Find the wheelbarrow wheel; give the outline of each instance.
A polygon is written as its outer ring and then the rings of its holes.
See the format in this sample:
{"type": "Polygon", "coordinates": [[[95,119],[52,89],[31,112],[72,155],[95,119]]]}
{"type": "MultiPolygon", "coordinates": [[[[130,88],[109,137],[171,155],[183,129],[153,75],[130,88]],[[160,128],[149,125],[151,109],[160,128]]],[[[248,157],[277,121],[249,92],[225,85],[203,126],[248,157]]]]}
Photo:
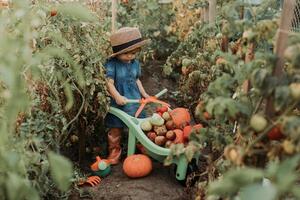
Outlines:
{"type": "Polygon", "coordinates": [[[191,178],[187,183],[187,180],[189,176],[190,175],[194,172],[197,172],[199,168],[198,167],[197,162],[196,164],[196,159],[192,159],[192,161],[188,164],[187,169],[186,175],[185,179],[181,180],[178,180],[176,177],[177,164],[176,166],[175,164],[171,166],[171,172],[173,176],[174,176],[178,183],[179,182],[182,186],[186,187],[187,186],[192,186],[197,182],[196,177],[191,177],[191,178]]]}

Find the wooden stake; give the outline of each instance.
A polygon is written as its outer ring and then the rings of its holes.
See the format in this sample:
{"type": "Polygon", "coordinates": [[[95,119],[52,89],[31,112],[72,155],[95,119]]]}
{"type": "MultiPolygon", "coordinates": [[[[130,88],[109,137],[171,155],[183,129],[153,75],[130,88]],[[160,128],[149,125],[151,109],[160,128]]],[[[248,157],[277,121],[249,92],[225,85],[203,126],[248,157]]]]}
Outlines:
{"type": "MultiPolygon", "coordinates": [[[[247,53],[246,51],[245,59],[245,63],[247,63],[251,62],[254,58],[254,54],[255,46],[253,42],[252,42],[248,44],[247,53]]],[[[247,93],[248,93],[251,87],[250,80],[246,80],[243,84],[242,87],[244,92],[247,93]]]]}
{"type": "Polygon", "coordinates": [[[275,55],[276,53],[278,59],[277,60],[276,67],[274,71],[274,75],[278,77],[280,77],[282,74],[283,67],[284,63],[283,55],[286,48],[288,37],[288,32],[291,31],[292,21],[292,20],[294,16],[294,11],[296,3],[296,1],[294,0],[285,0],[284,3],[283,9],[280,21],[280,25],[278,31],[278,35],[275,46],[275,55]]]}
{"type": "Polygon", "coordinates": [[[204,22],[208,22],[209,20],[209,9],[210,8],[206,7],[204,9],[204,22]]]}
{"type": "MultiPolygon", "coordinates": [[[[275,45],[275,53],[277,57],[277,60],[275,68],[273,72],[273,75],[279,78],[283,75],[284,55],[283,57],[287,44],[289,30],[291,32],[292,20],[294,16],[294,12],[296,4],[296,0],[285,0],[283,6],[283,8],[281,16],[279,28],[277,32],[277,37],[278,35],[275,45]]],[[[266,114],[271,118],[274,114],[273,98],[269,98],[266,105],[266,114]]]]}
{"type": "Polygon", "coordinates": [[[111,21],[112,25],[112,33],[115,32],[117,27],[116,28],[117,13],[117,0],[112,0],[112,23],[111,21]]]}
{"type": "Polygon", "coordinates": [[[215,23],[216,15],[216,0],[209,0],[209,23],[211,24],[215,23]]]}
{"type": "Polygon", "coordinates": [[[205,22],[205,8],[201,8],[201,22],[205,22]]]}

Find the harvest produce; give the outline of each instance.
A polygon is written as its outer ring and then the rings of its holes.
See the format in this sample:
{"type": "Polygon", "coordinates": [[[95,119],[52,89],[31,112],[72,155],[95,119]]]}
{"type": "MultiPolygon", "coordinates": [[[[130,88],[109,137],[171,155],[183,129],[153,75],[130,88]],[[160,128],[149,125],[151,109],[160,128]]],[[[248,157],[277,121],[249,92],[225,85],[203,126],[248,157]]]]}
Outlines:
{"type": "Polygon", "coordinates": [[[190,125],[190,116],[187,109],[183,108],[177,108],[173,110],[168,111],[168,108],[164,107],[159,107],[154,114],[150,117],[141,122],[140,126],[150,140],[156,144],[163,147],[169,148],[173,144],[187,144],[189,139],[188,139],[193,130],[197,131],[204,127],[200,124],[194,125],[190,125]],[[173,120],[177,121],[177,127],[173,120]],[[163,112],[161,117],[158,113],[160,113],[163,112]],[[183,113],[183,117],[179,116],[183,113]]]}
{"type": "Polygon", "coordinates": [[[133,178],[138,178],[146,176],[152,171],[152,162],[149,158],[148,156],[141,154],[135,154],[137,155],[132,155],[127,157],[124,162],[123,165],[123,170],[128,177],[133,178]]]}

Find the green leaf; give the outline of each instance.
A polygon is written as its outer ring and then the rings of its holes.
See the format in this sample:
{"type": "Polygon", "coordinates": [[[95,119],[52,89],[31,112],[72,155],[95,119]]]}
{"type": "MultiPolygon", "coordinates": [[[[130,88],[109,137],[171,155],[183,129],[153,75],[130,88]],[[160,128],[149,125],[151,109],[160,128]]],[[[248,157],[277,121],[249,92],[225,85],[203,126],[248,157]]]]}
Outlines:
{"type": "Polygon", "coordinates": [[[67,15],[71,17],[74,17],[80,20],[85,21],[96,21],[98,17],[91,13],[91,11],[86,7],[84,7],[78,3],[71,2],[73,3],[66,3],[59,6],[57,10],[58,10],[58,13],[63,15],[67,15]]]}
{"type": "Polygon", "coordinates": [[[278,112],[279,111],[290,102],[290,91],[288,86],[280,86],[282,87],[277,87],[275,90],[275,108],[278,112]]]}
{"type": "Polygon", "coordinates": [[[72,165],[71,162],[62,156],[54,153],[55,152],[51,152],[47,155],[49,156],[50,169],[51,175],[55,183],[58,187],[59,189],[63,191],[67,191],[69,188],[71,183],[70,179],[71,180],[73,173],[72,165]]]}
{"type": "Polygon", "coordinates": [[[260,88],[263,87],[265,80],[269,74],[269,72],[265,69],[258,69],[256,70],[252,73],[252,77],[251,82],[252,83],[254,87],[260,88]]]}
{"type": "Polygon", "coordinates": [[[241,190],[240,195],[240,199],[243,200],[275,200],[276,198],[276,189],[272,184],[268,184],[263,186],[262,184],[254,184],[245,187],[242,189],[241,190]]]}
{"type": "Polygon", "coordinates": [[[6,180],[6,189],[8,197],[9,200],[13,200],[26,199],[38,200],[39,198],[37,191],[31,187],[29,181],[18,175],[13,173],[8,173],[8,176],[6,180]]]}
{"type": "Polygon", "coordinates": [[[300,190],[299,186],[293,186],[292,191],[293,195],[298,199],[300,199],[300,190]]]}
{"type": "Polygon", "coordinates": [[[263,172],[260,170],[249,168],[244,168],[242,169],[232,169],[226,173],[225,173],[223,178],[220,180],[216,182],[211,183],[209,186],[209,194],[221,195],[222,197],[227,196],[232,196],[236,194],[243,187],[253,183],[256,182],[260,181],[263,177],[263,172]]]}

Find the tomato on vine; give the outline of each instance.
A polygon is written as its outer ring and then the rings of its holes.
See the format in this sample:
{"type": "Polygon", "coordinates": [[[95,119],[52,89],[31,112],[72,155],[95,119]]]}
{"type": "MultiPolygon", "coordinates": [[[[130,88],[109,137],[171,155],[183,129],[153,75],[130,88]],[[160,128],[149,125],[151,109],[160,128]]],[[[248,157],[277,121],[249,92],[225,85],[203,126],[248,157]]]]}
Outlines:
{"type": "Polygon", "coordinates": [[[52,17],[57,15],[57,10],[56,9],[52,9],[50,12],[50,16],[52,17]]]}
{"type": "Polygon", "coordinates": [[[283,138],[285,136],[282,134],[281,127],[282,126],[278,125],[276,126],[269,131],[267,135],[270,140],[279,140],[283,138]]]}

